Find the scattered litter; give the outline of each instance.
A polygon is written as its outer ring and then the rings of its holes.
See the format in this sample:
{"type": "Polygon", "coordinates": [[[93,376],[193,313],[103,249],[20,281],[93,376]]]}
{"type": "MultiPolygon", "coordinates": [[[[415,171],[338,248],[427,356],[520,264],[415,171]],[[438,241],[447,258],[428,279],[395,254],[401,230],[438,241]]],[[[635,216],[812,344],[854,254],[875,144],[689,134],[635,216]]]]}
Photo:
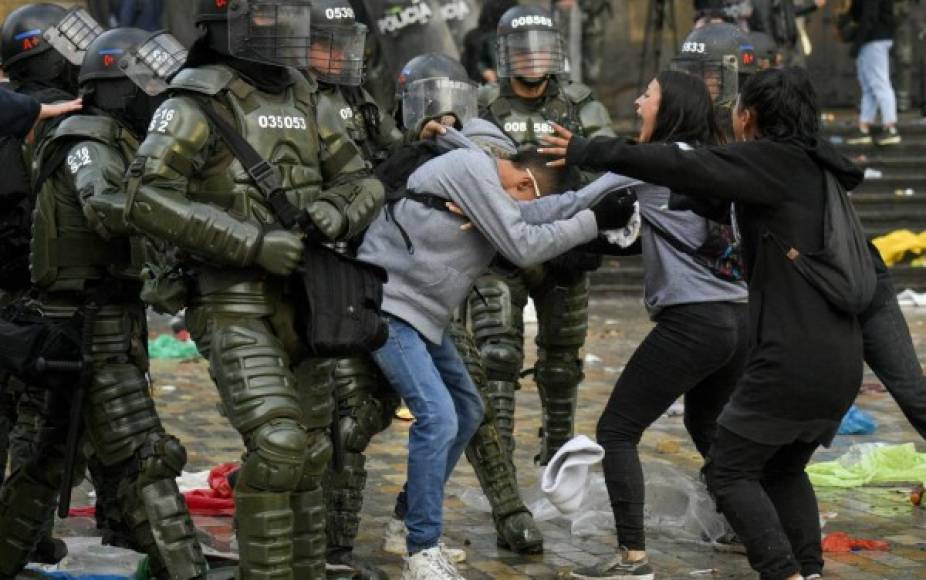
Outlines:
{"type": "Polygon", "coordinates": [[[926,454],[916,452],[913,443],[890,445],[882,443],[864,443],[854,445],[842,456],[834,461],[822,462],[809,465],[806,470],[814,486],[848,488],[879,483],[926,482],[926,454]]]}
{"type": "Polygon", "coordinates": [[[881,179],[883,176],[883,172],[879,170],[870,167],[865,169],[864,174],[864,179],[881,179]]]}
{"type": "Polygon", "coordinates": [[[911,289],[906,289],[897,295],[897,299],[900,306],[913,307],[921,307],[926,306],[926,293],[918,293],[911,289]]]}
{"type": "Polygon", "coordinates": [[[689,572],[689,576],[710,576],[716,574],[717,570],[711,568],[711,569],[696,570],[689,572]]]}
{"type": "Polygon", "coordinates": [[[854,551],[866,550],[879,551],[890,551],[890,545],[886,541],[856,538],[850,536],[844,532],[833,532],[825,536],[822,541],[823,551],[829,553],[846,553],[854,551]]]}
{"type": "Polygon", "coordinates": [[[922,232],[918,234],[906,229],[902,229],[893,231],[885,235],[873,239],[872,242],[876,247],[887,265],[890,266],[900,262],[906,258],[908,253],[914,256],[920,256],[926,248],[926,232],[922,232]]]}
{"type": "Polygon", "coordinates": [[[894,191],[895,196],[902,197],[911,197],[915,195],[915,190],[912,188],[899,188],[894,191]]]}
{"type": "Polygon", "coordinates": [[[910,500],[913,505],[918,507],[922,505],[922,500],[924,492],[924,487],[922,484],[918,484],[910,491],[910,500]]]}
{"type": "Polygon", "coordinates": [[[543,473],[541,487],[548,499],[564,514],[575,513],[581,506],[588,488],[587,484],[590,467],[601,462],[605,452],[601,446],[586,436],[579,434],[563,444],[550,461],[543,473]]]}
{"type": "Polygon", "coordinates": [[[174,385],[161,385],[157,387],[160,391],[167,392],[172,392],[176,391],[177,387],[174,385]]]}
{"type": "Polygon", "coordinates": [[[103,546],[99,537],[66,537],[62,540],[68,545],[68,555],[56,565],[45,565],[29,564],[28,569],[44,573],[54,578],[79,578],[83,580],[109,580],[134,578],[135,569],[145,556],[134,551],[111,546],[103,546]]]}
{"type": "Polygon", "coordinates": [[[877,423],[873,417],[853,404],[843,418],[838,431],[838,435],[868,435],[874,433],[877,427],[877,423]]]}
{"type": "Polygon", "coordinates": [[[596,364],[601,362],[602,358],[596,355],[591,353],[587,353],[584,358],[585,364],[596,364]]]}
{"type": "Polygon", "coordinates": [[[403,404],[395,413],[395,418],[402,421],[413,421],[414,417],[409,409],[403,404]]]}
{"type": "Polygon", "coordinates": [[[184,359],[199,358],[200,355],[195,345],[192,341],[182,341],[175,337],[167,334],[163,334],[148,342],[148,347],[149,357],[153,359],[184,359]]]}

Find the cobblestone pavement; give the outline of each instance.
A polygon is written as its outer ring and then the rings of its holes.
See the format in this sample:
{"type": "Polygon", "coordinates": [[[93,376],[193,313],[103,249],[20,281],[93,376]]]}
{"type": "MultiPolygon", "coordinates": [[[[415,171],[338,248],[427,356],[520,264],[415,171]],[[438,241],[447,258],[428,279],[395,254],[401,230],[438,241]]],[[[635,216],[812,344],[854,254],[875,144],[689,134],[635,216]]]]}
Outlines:
{"type": "MultiPolygon", "coordinates": [[[[830,515],[824,531],[844,531],[854,535],[891,541],[892,551],[827,555],[827,578],[926,578],[926,512],[908,503],[909,484],[895,487],[872,487],[850,490],[818,489],[821,511],[830,515]]],[[[568,522],[562,519],[540,522],[546,539],[546,552],[539,556],[519,556],[496,547],[494,530],[488,514],[462,502],[479,484],[465,459],[457,468],[449,484],[445,506],[445,534],[449,546],[467,548],[468,559],[461,569],[469,580],[496,579],[556,578],[571,567],[613,554],[617,542],[611,530],[585,538],[572,536],[568,522]]],[[[188,470],[205,470],[221,462],[238,460],[241,439],[216,411],[217,396],[209,381],[205,361],[153,361],[153,391],[166,427],[183,441],[189,453],[188,470]]],[[[591,330],[586,350],[586,380],[581,389],[576,431],[593,436],[595,425],[615,379],[631,352],[651,326],[638,299],[601,298],[593,300],[591,330]]],[[[369,452],[369,480],[357,552],[380,565],[393,579],[400,576],[401,558],[381,552],[382,532],[404,478],[408,424],[397,420],[389,430],[376,438],[369,452]]],[[[743,555],[717,551],[706,545],[679,542],[668,530],[649,529],[649,553],[659,578],[754,578],[743,555]]],[[[926,449],[887,394],[881,390],[869,372],[857,404],[874,415],[880,425],[873,436],[838,437],[832,449],[819,451],[815,461],[836,458],[852,444],[866,441],[915,442],[919,448],[926,449]]],[[[641,446],[644,464],[666,459],[683,472],[694,476],[701,463],[683,428],[681,417],[663,417],[645,434],[641,446]]],[[[539,402],[535,386],[526,378],[518,397],[516,462],[522,489],[527,497],[535,497],[539,472],[531,461],[538,448],[539,402]]],[[[197,518],[197,524],[219,548],[229,540],[230,518],[197,518]]],[[[926,353],[926,308],[920,312],[906,311],[921,353],[926,353]]],[[[61,533],[86,535],[93,525],[89,520],[78,518],[58,524],[61,533]]],[[[85,490],[75,496],[75,506],[86,500],[85,490]]],[[[533,364],[534,348],[529,346],[527,366],[533,364]]]]}

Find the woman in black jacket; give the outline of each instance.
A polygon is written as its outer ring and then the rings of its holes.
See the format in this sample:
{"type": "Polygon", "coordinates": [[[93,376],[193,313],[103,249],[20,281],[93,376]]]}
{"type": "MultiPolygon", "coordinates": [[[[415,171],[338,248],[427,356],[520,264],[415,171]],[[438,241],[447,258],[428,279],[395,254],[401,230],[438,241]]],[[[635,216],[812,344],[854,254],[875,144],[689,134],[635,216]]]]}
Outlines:
{"type": "Polygon", "coordinates": [[[848,191],[862,182],[862,172],[818,137],[819,112],[814,91],[804,70],[794,69],[760,71],[745,84],[732,117],[736,144],[685,151],[673,144],[630,145],[611,139],[585,140],[560,130],[560,138],[551,138],[547,154],[566,157],[552,162],[620,173],[695,196],[734,201],[749,289],[750,326],[754,342],[746,370],[718,421],[719,429],[706,466],[707,482],[721,509],[745,545],[751,565],[767,580],[819,575],[823,565],[816,497],[803,469],[818,445],[829,445],[858,390],[862,371],[862,339],[857,317],[837,310],[805,279],[770,238],[769,231],[805,253],[822,247],[825,185],[823,171],[830,171],[848,191]]]}

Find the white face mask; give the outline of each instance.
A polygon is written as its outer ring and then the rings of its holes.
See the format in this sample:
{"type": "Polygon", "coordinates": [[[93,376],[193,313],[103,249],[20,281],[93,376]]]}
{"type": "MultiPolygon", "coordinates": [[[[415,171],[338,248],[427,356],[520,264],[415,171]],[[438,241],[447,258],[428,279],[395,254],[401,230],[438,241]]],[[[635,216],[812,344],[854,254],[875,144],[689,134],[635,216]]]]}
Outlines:
{"type": "Polygon", "coordinates": [[[529,168],[524,168],[531,181],[534,189],[535,198],[541,198],[541,192],[538,183],[529,168]]]}

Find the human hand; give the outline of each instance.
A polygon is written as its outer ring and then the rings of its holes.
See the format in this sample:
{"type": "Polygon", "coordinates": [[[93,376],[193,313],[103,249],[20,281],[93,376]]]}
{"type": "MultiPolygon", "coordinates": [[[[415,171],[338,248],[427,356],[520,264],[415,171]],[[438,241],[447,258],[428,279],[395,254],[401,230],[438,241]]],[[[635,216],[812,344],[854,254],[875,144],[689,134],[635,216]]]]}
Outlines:
{"type": "Polygon", "coordinates": [[[547,135],[542,138],[550,147],[538,148],[538,152],[556,158],[546,164],[551,167],[565,167],[566,163],[566,155],[569,144],[573,137],[573,133],[564,127],[554,122],[550,123],[554,130],[556,135],[547,135]]]}
{"type": "Polygon", "coordinates": [[[465,214],[461,208],[453,202],[446,202],[445,205],[450,212],[454,214],[463,218],[466,220],[459,228],[461,230],[467,230],[472,228],[473,224],[465,214]]]}
{"type": "Polygon", "coordinates": [[[435,120],[429,120],[422,128],[418,136],[419,140],[425,140],[434,138],[440,135],[446,134],[446,126],[435,120]]]}
{"type": "Polygon", "coordinates": [[[486,69],[482,71],[482,77],[484,81],[488,84],[494,84],[498,82],[498,76],[496,71],[492,69],[486,69]]]}
{"type": "Polygon", "coordinates": [[[306,210],[306,212],[320,234],[329,240],[334,240],[341,236],[347,226],[346,219],[339,209],[331,203],[324,201],[317,201],[309,204],[306,210]]]}
{"type": "Polygon", "coordinates": [[[40,110],[38,121],[44,120],[81,110],[83,105],[81,97],[73,100],[52,104],[42,104],[40,110]]]}

